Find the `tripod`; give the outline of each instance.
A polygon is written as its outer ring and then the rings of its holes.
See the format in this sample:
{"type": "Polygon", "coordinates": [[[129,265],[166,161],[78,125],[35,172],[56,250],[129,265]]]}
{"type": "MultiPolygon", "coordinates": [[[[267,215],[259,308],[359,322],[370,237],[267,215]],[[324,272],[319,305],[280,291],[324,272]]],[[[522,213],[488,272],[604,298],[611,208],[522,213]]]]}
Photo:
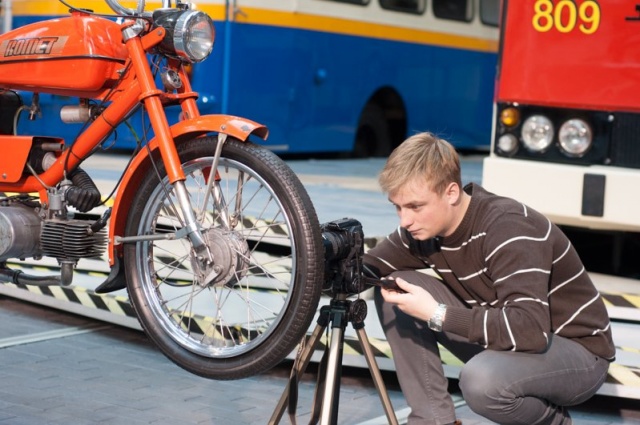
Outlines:
{"type": "MultiPolygon", "coordinates": [[[[295,371],[299,377],[305,371],[310,361],[315,348],[327,326],[331,325],[332,332],[329,347],[325,380],[323,389],[316,388],[316,394],[322,393],[322,401],[320,417],[321,425],[333,425],[337,423],[344,336],[344,332],[348,323],[351,322],[356,332],[381,401],[383,405],[389,424],[398,425],[397,419],[383,381],[364,328],[364,322],[367,312],[367,306],[365,301],[361,299],[353,301],[347,300],[347,294],[340,293],[334,296],[329,305],[321,308],[317,324],[308,342],[304,347],[294,365],[295,371]]],[[[268,424],[278,424],[285,410],[289,396],[290,382],[282,396],[268,424]]]]}

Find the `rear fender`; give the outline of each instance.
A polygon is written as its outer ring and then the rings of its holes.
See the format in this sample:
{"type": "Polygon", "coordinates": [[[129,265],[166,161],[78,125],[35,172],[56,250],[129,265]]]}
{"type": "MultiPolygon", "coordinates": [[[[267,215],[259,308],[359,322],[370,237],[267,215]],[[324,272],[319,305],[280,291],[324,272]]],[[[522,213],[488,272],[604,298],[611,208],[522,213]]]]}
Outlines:
{"type": "MultiPolygon", "coordinates": [[[[109,262],[112,267],[118,258],[122,257],[122,246],[114,243],[115,236],[124,236],[129,208],[143,180],[152,167],[148,152],[159,155],[157,140],[153,139],[149,143],[149,149],[143,148],[134,158],[124,174],[112,209],[109,231],[109,262]]],[[[210,133],[221,133],[245,142],[252,133],[265,140],[268,135],[268,130],[265,126],[243,118],[227,115],[206,115],[180,122],[170,127],[171,134],[176,144],[210,133]]]]}

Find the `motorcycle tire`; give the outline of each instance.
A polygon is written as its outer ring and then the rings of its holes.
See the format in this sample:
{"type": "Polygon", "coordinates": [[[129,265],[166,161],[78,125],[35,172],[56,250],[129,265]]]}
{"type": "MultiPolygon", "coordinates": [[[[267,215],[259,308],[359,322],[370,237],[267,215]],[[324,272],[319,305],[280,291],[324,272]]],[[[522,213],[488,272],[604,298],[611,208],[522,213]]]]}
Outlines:
{"type": "Polygon", "coordinates": [[[127,236],[177,233],[175,238],[150,240],[124,245],[124,257],[129,297],[144,331],[166,356],[179,366],[195,374],[212,379],[239,379],[267,371],[287,357],[306,334],[317,309],[323,285],[324,257],[320,227],[312,202],[297,176],[279,157],[258,145],[229,138],[225,143],[215,174],[210,172],[218,137],[214,136],[190,140],[177,146],[184,171],[190,201],[214,261],[206,270],[197,266],[193,247],[188,238],[177,236],[184,227],[183,217],[161,161],[157,161],[141,184],[130,209],[126,229],[127,236]],[[215,175],[212,193],[205,197],[211,175],[215,175]]]}

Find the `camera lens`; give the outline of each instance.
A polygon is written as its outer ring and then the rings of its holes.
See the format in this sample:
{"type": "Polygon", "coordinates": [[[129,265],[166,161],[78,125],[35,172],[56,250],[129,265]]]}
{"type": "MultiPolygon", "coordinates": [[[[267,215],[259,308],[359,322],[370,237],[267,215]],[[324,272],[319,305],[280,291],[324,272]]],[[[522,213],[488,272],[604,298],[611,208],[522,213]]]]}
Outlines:
{"type": "Polygon", "coordinates": [[[346,257],[349,252],[350,248],[349,241],[344,238],[343,234],[334,232],[323,232],[322,237],[325,254],[324,258],[327,260],[340,259],[346,257]]]}

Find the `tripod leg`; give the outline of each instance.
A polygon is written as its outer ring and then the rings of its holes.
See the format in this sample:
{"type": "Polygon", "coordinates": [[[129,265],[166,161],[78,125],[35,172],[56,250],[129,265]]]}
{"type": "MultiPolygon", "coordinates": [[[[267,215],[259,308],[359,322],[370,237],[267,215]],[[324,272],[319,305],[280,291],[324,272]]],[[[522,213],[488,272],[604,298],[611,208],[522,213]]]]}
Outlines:
{"type": "MultiPolygon", "coordinates": [[[[326,329],[326,325],[318,324],[306,344],[300,355],[300,361],[296,363],[297,367],[296,371],[298,375],[301,375],[306,369],[312,357],[315,347],[320,340],[325,329],[326,329]]],[[[268,423],[270,425],[278,424],[283,416],[287,404],[289,392],[289,384],[288,384],[279,401],[268,423]]]]}
{"type": "Polygon", "coordinates": [[[389,424],[394,425],[399,425],[394,411],[377,363],[367,336],[363,326],[356,328],[357,335],[365,356],[368,366],[370,370],[377,390],[384,408],[389,424]]]}
{"type": "Polygon", "coordinates": [[[332,327],[332,331],[329,355],[327,362],[327,367],[326,378],[323,397],[321,415],[321,425],[335,425],[337,422],[341,373],[343,347],[344,327],[339,325],[332,327]]]}

